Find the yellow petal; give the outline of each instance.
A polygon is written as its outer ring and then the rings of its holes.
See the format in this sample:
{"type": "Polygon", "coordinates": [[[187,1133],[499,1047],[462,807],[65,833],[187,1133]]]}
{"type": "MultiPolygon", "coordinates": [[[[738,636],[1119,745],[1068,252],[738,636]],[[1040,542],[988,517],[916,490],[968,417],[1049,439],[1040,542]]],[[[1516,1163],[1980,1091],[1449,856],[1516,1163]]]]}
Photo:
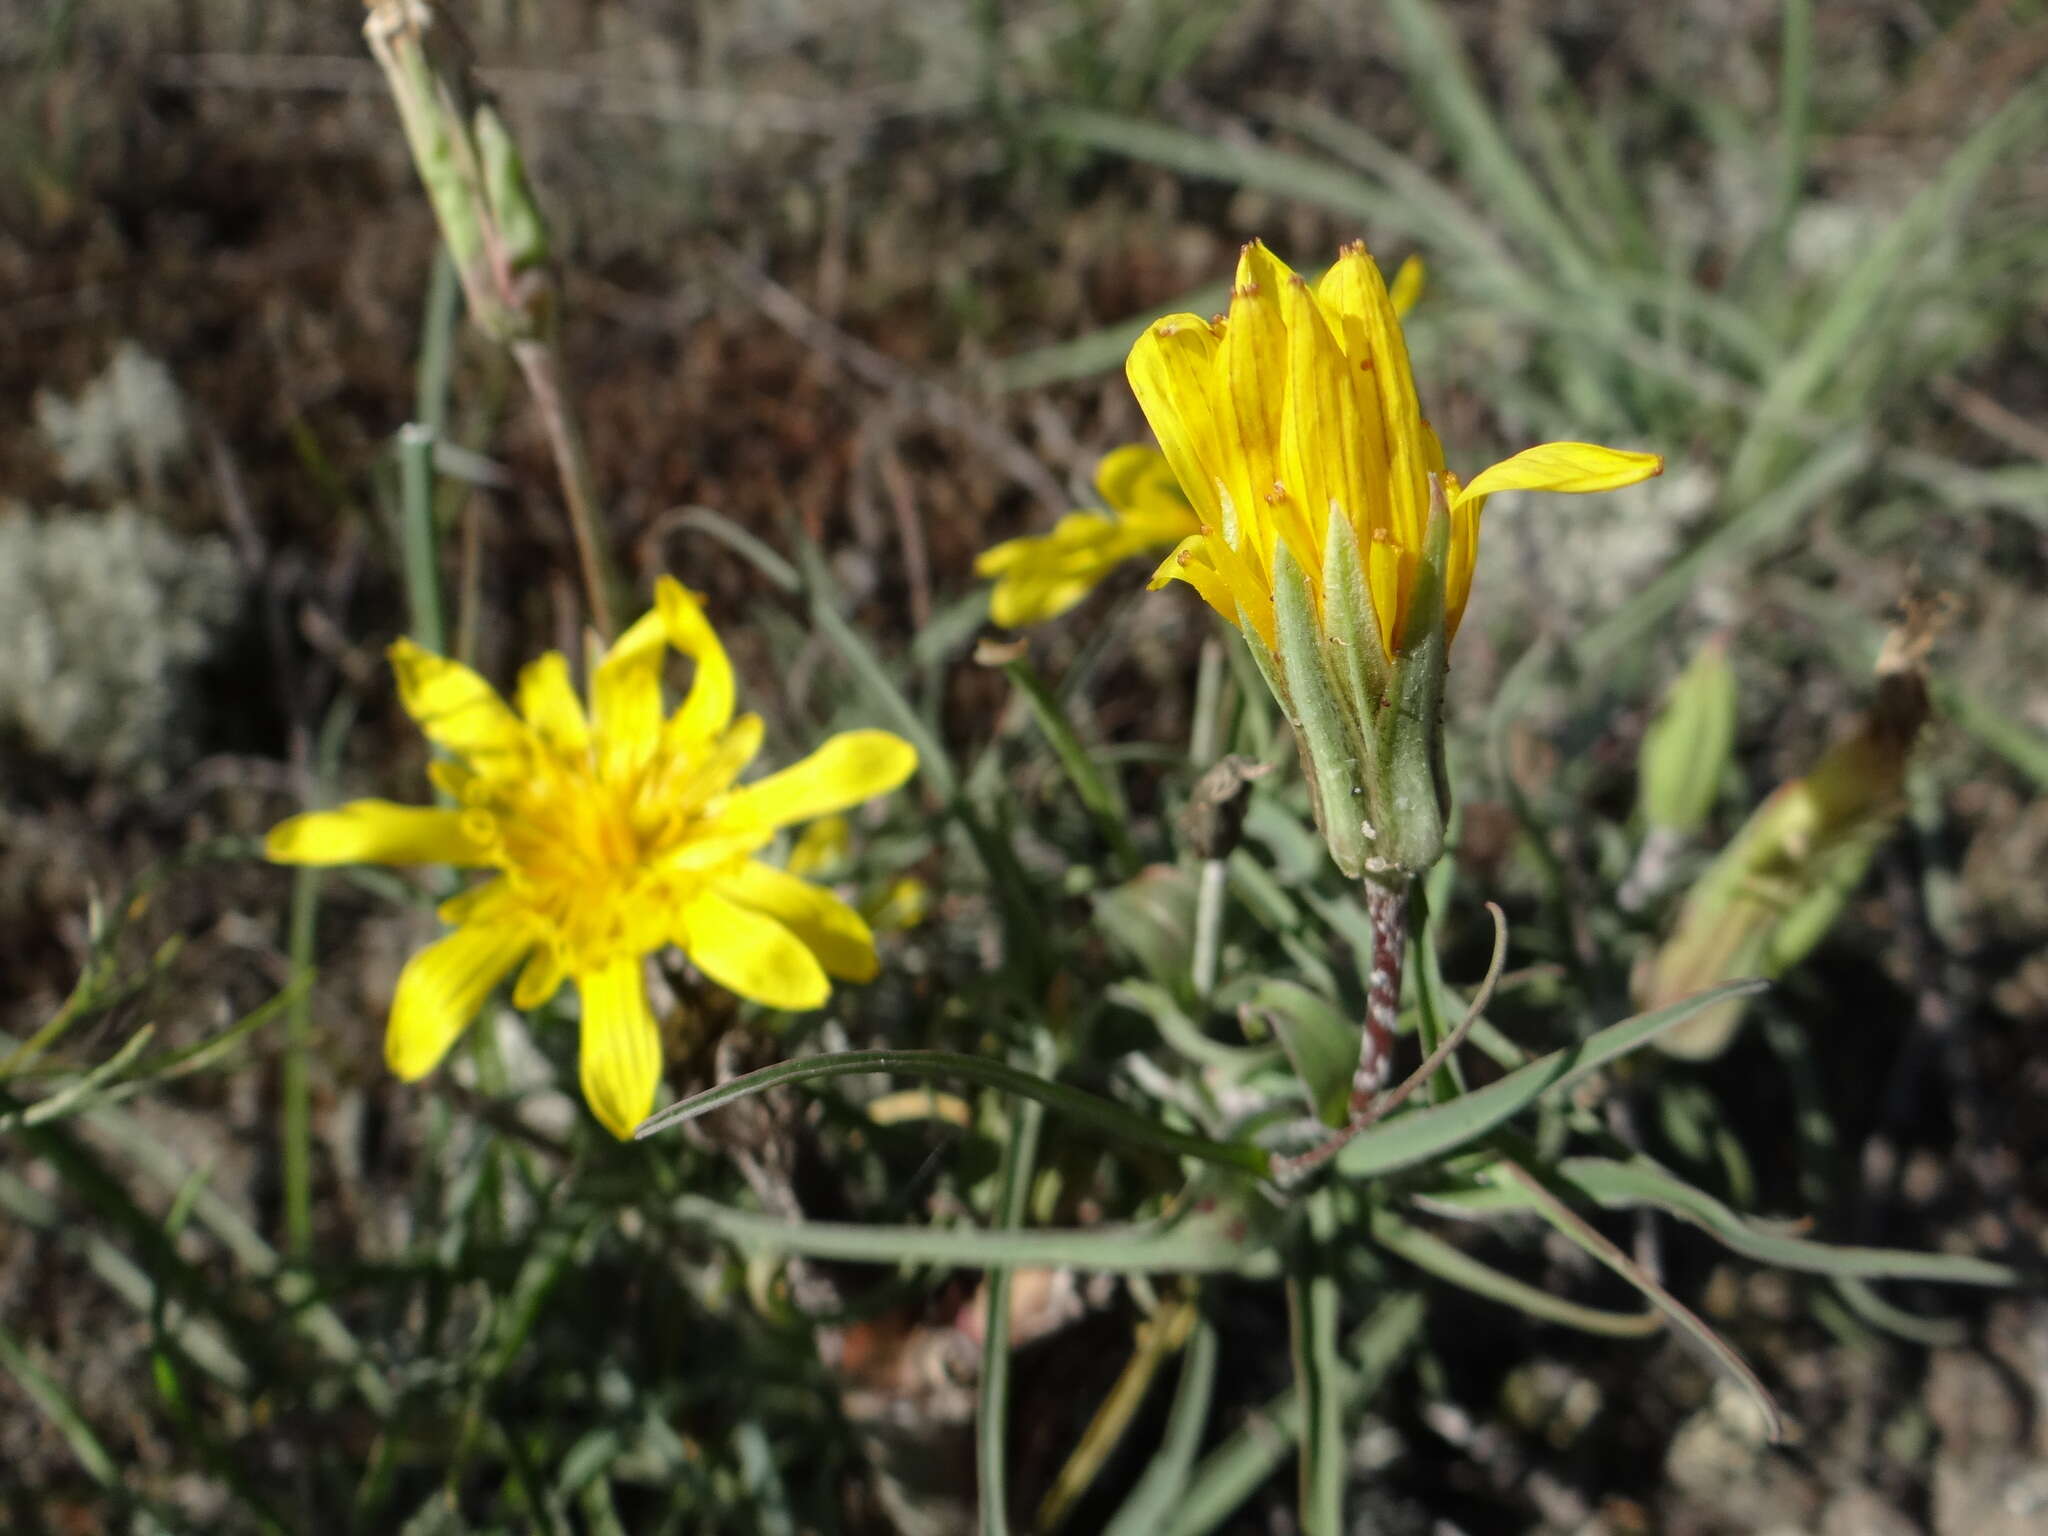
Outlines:
{"type": "Polygon", "coordinates": [[[393,643],[387,652],[397,678],[401,703],[431,741],[483,770],[508,765],[525,754],[529,740],[522,724],[484,679],[467,667],[424,650],[405,638],[393,643]]]}
{"type": "Polygon", "coordinates": [[[1099,461],[1094,482],[1104,504],[1120,513],[1166,505],[1187,509],[1187,499],[1165,455],[1148,445],[1130,444],[1114,449],[1099,461]]]}
{"type": "Polygon", "coordinates": [[[635,1128],[651,1114],[661,1070],[660,1034],[647,1002],[641,957],[623,956],[577,978],[582,1001],[580,1040],[580,1080],[584,1095],[595,1117],[620,1140],[630,1140],[635,1128]]]}
{"type": "Polygon", "coordinates": [[[985,552],[976,562],[977,574],[998,579],[991,597],[991,617],[996,624],[1015,629],[1052,619],[1078,602],[1127,555],[1126,542],[1114,518],[1095,512],[1074,512],[1061,517],[1049,534],[1006,541],[985,552]]]}
{"type": "Polygon", "coordinates": [[[521,670],[516,693],[519,712],[535,735],[556,753],[565,756],[579,754],[588,746],[590,733],[583,707],[571,683],[567,660],[560,652],[548,652],[521,670]]]}
{"type": "Polygon", "coordinates": [[[810,949],[830,976],[859,983],[871,980],[879,969],[872,934],[861,915],[830,891],[760,861],[748,861],[734,876],[717,881],[717,891],[746,907],[774,918],[810,949]]]}
{"type": "Polygon", "coordinates": [[[766,729],[760,716],[751,712],[739,717],[716,741],[702,745],[696,754],[678,754],[673,760],[681,775],[664,787],[666,792],[661,798],[671,805],[701,805],[729,789],[758,753],[766,729]]]}
{"type": "Polygon", "coordinates": [[[1210,562],[1211,539],[1207,535],[1196,533],[1188,536],[1166,556],[1155,570],[1148,585],[1154,591],[1174,580],[1184,581],[1195,588],[1205,601],[1233,626],[1241,626],[1242,621],[1237,601],[1222,576],[1210,562]]]}
{"type": "Polygon", "coordinates": [[[463,926],[414,955],[400,973],[387,1029],[386,1058],[392,1072],[410,1082],[430,1072],[473,1018],[492,989],[532,945],[530,936],[519,928],[499,925],[463,926]]]}
{"type": "Polygon", "coordinates": [[[666,627],[669,644],[695,662],[695,673],[689,693],[668,725],[672,740],[707,740],[725,729],[732,718],[736,695],[734,675],[726,651],[702,608],[700,599],[674,579],[663,577],[656,585],[657,608],[666,627]]]}
{"type": "Polygon", "coordinates": [[[1281,309],[1283,292],[1294,274],[1257,240],[1242,249],[1218,364],[1225,389],[1225,444],[1231,455],[1226,480],[1232,500],[1225,508],[1225,541],[1249,555],[1257,571],[1270,572],[1273,561],[1275,491],[1282,485],[1281,445],[1287,380],[1287,332],[1281,309]]]}
{"type": "Polygon", "coordinates": [[[822,1006],[831,990],[824,971],[811,950],[780,922],[707,889],[699,892],[682,911],[676,942],[708,977],[738,995],[782,1010],[802,1010],[822,1006]]]}
{"type": "Polygon", "coordinates": [[[1558,442],[1531,447],[1484,470],[1458,492],[1453,507],[1506,490],[1537,490],[1572,493],[1588,493],[1622,488],[1663,473],[1662,456],[1575,442],[1558,442]]]}
{"type": "Polygon", "coordinates": [[[734,792],[732,809],[770,826],[788,825],[849,808],[899,787],[917,767],[916,750],[906,741],[888,732],[869,729],[835,734],[804,760],[734,792]]]}
{"type": "Polygon", "coordinates": [[[1480,522],[1483,500],[1460,500],[1457,477],[1447,473],[1443,476],[1445,492],[1451,506],[1451,542],[1446,584],[1446,642],[1455,640],[1469,597],[1477,559],[1480,522]]]}
{"type": "Polygon", "coordinates": [[[1428,503],[1420,411],[1399,318],[1380,271],[1362,242],[1348,244],[1319,284],[1317,296],[1327,310],[1339,317],[1347,357],[1373,385],[1368,398],[1376,396],[1381,416],[1387,464],[1390,534],[1406,548],[1421,548],[1428,503]]]}
{"type": "Polygon", "coordinates": [[[1222,519],[1221,488],[1226,484],[1230,457],[1223,446],[1219,384],[1215,362],[1220,344],[1208,324],[1193,314],[1177,314],[1155,322],[1135,343],[1126,363],[1127,376],[1139,405],[1200,520],[1220,526],[1222,519]]]}
{"type": "Polygon", "coordinates": [[[273,862],[306,865],[332,865],[353,863],[474,865],[487,861],[488,851],[465,830],[465,814],[455,809],[408,806],[382,800],[367,799],[290,818],[270,829],[265,841],[265,856],[273,862]]]}
{"type": "Polygon", "coordinates": [[[796,841],[787,861],[787,869],[791,874],[804,876],[817,875],[834,868],[845,861],[851,848],[851,827],[845,816],[833,815],[814,821],[796,841]]]}
{"type": "Polygon", "coordinates": [[[1048,573],[1035,570],[1021,570],[1005,576],[990,593],[990,620],[1004,629],[1020,629],[1051,621],[1075,607],[1097,586],[1116,562],[1099,563],[1087,574],[1048,573]]]}
{"type": "Polygon", "coordinates": [[[658,748],[662,728],[660,679],[669,633],[657,609],[642,616],[608,650],[592,674],[592,697],[602,773],[607,780],[620,781],[638,771],[658,748]]]}
{"type": "Polygon", "coordinates": [[[1317,300],[1300,277],[1291,277],[1280,297],[1286,332],[1287,391],[1283,423],[1282,477],[1289,492],[1280,526],[1304,571],[1320,572],[1324,563],[1323,539],[1332,510],[1340,510],[1355,530],[1368,530],[1385,519],[1385,455],[1379,414],[1370,395],[1359,390],[1359,370],[1351,363],[1333,335],[1317,300]]]}
{"type": "Polygon", "coordinates": [[[1390,301],[1397,316],[1405,319],[1422,297],[1426,281],[1426,269],[1419,255],[1409,254],[1397,271],[1390,290],[1390,301]]]}
{"type": "Polygon", "coordinates": [[[527,959],[514,988],[511,1004],[518,1010],[529,1011],[542,1007],[552,999],[566,977],[566,955],[557,943],[541,942],[527,959]]]}

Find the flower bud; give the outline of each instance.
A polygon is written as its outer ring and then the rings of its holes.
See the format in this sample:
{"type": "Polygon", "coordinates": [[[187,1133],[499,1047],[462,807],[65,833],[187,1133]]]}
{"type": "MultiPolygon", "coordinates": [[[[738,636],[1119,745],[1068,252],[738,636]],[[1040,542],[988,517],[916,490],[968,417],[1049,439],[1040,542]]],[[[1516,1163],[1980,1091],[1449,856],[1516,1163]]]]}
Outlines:
{"type": "Polygon", "coordinates": [[[1645,733],[1638,758],[1639,807],[1644,823],[1652,831],[1691,837],[1706,823],[1732,756],[1736,721],[1736,679],[1728,658],[1726,638],[1717,636],[1701,648],[1670,688],[1662,708],[1645,733]]]}

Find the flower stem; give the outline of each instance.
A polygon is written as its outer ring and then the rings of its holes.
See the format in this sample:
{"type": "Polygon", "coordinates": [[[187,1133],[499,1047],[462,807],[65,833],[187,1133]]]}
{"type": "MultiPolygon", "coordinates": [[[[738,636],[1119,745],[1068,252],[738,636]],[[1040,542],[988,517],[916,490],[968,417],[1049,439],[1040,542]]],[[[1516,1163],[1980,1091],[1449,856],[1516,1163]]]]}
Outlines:
{"type": "Polygon", "coordinates": [[[1372,931],[1372,952],[1365,1020],[1359,1062],[1354,1074],[1350,1104],[1353,1117],[1363,1115],[1390,1079],[1396,1027],[1398,1022],[1408,926],[1406,880],[1390,885],[1369,878],[1363,885],[1372,931]]]}
{"type": "Polygon", "coordinates": [[[1220,956],[1220,944],[1227,886],[1227,861],[1219,856],[1202,860],[1196,905],[1191,978],[1196,997],[1206,1003],[1215,987],[1220,956]]]}
{"type": "Polygon", "coordinates": [[[541,414],[561,484],[594,626],[607,641],[616,633],[610,572],[599,533],[598,498],[581,435],[567,406],[562,385],[559,353],[551,342],[531,339],[513,342],[512,349],[541,414]]]}

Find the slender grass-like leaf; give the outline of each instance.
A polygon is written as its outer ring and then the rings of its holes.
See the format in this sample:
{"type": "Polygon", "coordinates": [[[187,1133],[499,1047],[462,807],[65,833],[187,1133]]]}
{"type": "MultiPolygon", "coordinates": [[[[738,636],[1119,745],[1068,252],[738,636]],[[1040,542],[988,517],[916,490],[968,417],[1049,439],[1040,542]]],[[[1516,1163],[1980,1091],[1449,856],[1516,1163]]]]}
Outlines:
{"type": "MultiPolygon", "coordinates": [[[[390,1412],[394,1402],[392,1389],[366,1357],[359,1343],[333,1308],[317,1298],[316,1285],[307,1275],[285,1267],[277,1252],[226,1199],[204,1187],[189,1195],[193,1217],[229,1251],[246,1277],[272,1289],[283,1311],[322,1354],[348,1371],[352,1383],[372,1411],[381,1415],[390,1412]]],[[[192,1177],[190,1165],[121,1110],[102,1107],[82,1117],[101,1138],[115,1146],[144,1177],[175,1197],[192,1177]]]]}
{"type": "Polygon", "coordinates": [[[1346,1463],[1343,1418],[1350,1399],[1348,1371],[1339,1354],[1338,1316],[1341,1296],[1333,1269],[1337,1224],[1333,1191],[1326,1185],[1303,1200],[1288,1251],[1286,1288],[1296,1386],[1304,1407],[1297,1438],[1300,1446],[1300,1520],[1306,1536],[1342,1536],[1346,1463]]]}
{"type": "Polygon", "coordinates": [[[1360,1025],[1302,985],[1282,979],[1267,979],[1256,985],[1244,1006],[1267,1023],[1282,1045],[1302,1087],[1311,1110],[1328,1126],[1341,1126],[1347,1118],[1352,1079],[1359,1053],[1360,1025]]]}
{"type": "Polygon", "coordinates": [[[1643,1337],[1657,1332],[1665,1325],[1662,1315],[1654,1309],[1641,1313],[1620,1313],[1575,1303],[1501,1272],[1431,1233],[1407,1223],[1388,1209],[1376,1208],[1369,1217],[1372,1239],[1419,1269],[1480,1296],[1514,1308],[1539,1321],[1553,1323],[1594,1334],[1615,1337],[1643,1337]]]}
{"type": "Polygon", "coordinates": [[[1006,663],[1003,670],[1021,694],[1069,780],[1113,854],[1122,877],[1128,878],[1136,874],[1142,861],[1130,837],[1128,812],[1116,788],[1079,738],[1063,707],[1028,663],[1021,658],[1006,663]]]}
{"type": "Polygon", "coordinates": [[[1932,689],[1937,709],[2034,782],[2037,788],[2048,792],[2048,738],[1962,685],[1945,678],[1935,678],[1932,689]]]}
{"type": "MultiPolygon", "coordinates": [[[[1199,1464],[1167,1521],[1157,1528],[1160,1536],[1203,1536],[1221,1526],[1274,1470],[1297,1436],[1304,1415],[1299,1390],[1290,1388],[1247,1417],[1247,1422],[1199,1464]]],[[[1426,1312],[1426,1301],[1417,1292],[1398,1292],[1381,1301],[1368,1320],[1348,1337],[1345,1351],[1349,1364],[1343,1408],[1348,1412],[1374,1396],[1419,1337],[1426,1312]]]]}
{"type": "Polygon", "coordinates": [[[252,1378],[249,1369],[218,1325],[166,1300],[163,1292],[176,1276],[149,1274],[126,1250],[97,1229],[98,1223],[65,1222],[55,1204],[7,1171],[0,1169],[0,1208],[13,1220],[40,1232],[44,1243],[73,1250],[110,1290],[143,1318],[160,1317],[161,1331],[193,1365],[231,1392],[245,1392],[252,1378]]]}
{"type": "Polygon", "coordinates": [[[30,1359],[12,1332],[0,1324],[0,1366],[8,1371],[29,1401],[40,1410],[66,1442],[80,1465],[93,1480],[108,1489],[118,1490],[123,1484],[118,1467],[93,1429],[60,1385],[30,1359]]]}
{"type": "Polygon", "coordinates": [[[1174,1222],[1065,1229],[1006,1230],[808,1221],[796,1222],[730,1208],[701,1197],[685,1195],[677,1199],[672,1212],[682,1223],[704,1229],[746,1251],[878,1264],[922,1263],[964,1268],[1069,1266],[1114,1273],[1273,1273],[1278,1265],[1263,1233],[1250,1231],[1242,1218],[1228,1213],[1195,1213],[1174,1222]]]}
{"type": "Polygon", "coordinates": [[[676,527],[704,534],[736,553],[783,592],[794,596],[802,590],[803,578],[792,564],[759,537],[722,513],[708,507],[688,506],[674,513],[676,527]]]}
{"type": "Polygon", "coordinates": [[[1550,1190],[1539,1177],[1512,1159],[1503,1159],[1493,1168],[1493,1178],[1511,1180],[1529,1194],[1535,1209],[1561,1233],[1646,1296],[1711,1363],[1744,1389],[1764,1415],[1769,1439],[1774,1443],[1784,1440],[1785,1428],[1781,1412],[1762,1380],[1734,1348],[1656,1279],[1550,1190]]]}
{"type": "Polygon", "coordinates": [[[1960,1318],[1928,1317],[1908,1312],[1884,1299],[1867,1280],[1837,1276],[1830,1279],[1834,1289],[1853,1313],[1877,1329],[1923,1348],[1957,1348],[1969,1342],[1970,1326],[1960,1318]]]}
{"type": "Polygon", "coordinates": [[[1477,84],[1468,60],[1451,36],[1443,13],[1427,0],[1388,0],[1386,10],[1401,39],[1404,69],[1418,97],[1445,136],[1466,175],[1487,203],[1497,208],[1545,258],[1552,270],[1576,283],[1588,276],[1590,265],[1583,247],[1515,152],[1477,84]]]}
{"type": "Polygon", "coordinates": [[[1214,1325],[1206,1317],[1198,1318],[1184,1351],[1181,1369],[1160,1445],[1104,1531],[1104,1536],[1155,1536],[1182,1500],[1198,1454],[1216,1385],[1218,1338],[1214,1325]]]}
{"type": "Polygon", "coordinates": [[[1644,1045],[1693,1014],[1728,999],[1753,995],[1768,985],[1760,980],[1729,982],[1668,1007],[1612,1024],[1573,1046],[1548,1054],[1487,1086],[1440,1105],[1395,1116],[1359,1134],[1335,1159],[1336,1168],[1344,1177],[1365,1178],[1437,1158],[1487,1133],[1544,1096],[1561,1093],[1608,1063],[1644,1045]]]}
{"type": "MultiPolygon", "coordinates": [[[[2001,1288],[2021,1283],[2021,1275],[2009,1266],[1965,1256],[1831,1244],[1775,1233],[1738,1215],[1712,1196],[1689,1185],[1645,1158],[1626,1163],[1598,1157],[1569,1157],[1548,1170],[1556,1185],[1606,1209],[1654,1206],[1701,1227],[1734,1252],[1766,1264],[1797,1271],[1870,1280],[1912,1279],[2001,1288]]],[[[1497,1184],[1489,1188],[1436,1192],[1416,1199],[1425,1208],[1443,1214],[1481,1216],[1532,1209],[1534,1203],[1514,1186],[1497,1184]]]]}
{"type": "Polygon", "coordinates": [[[1806,408],[1844,371],[1852,351],[1876,338],[1888,340],[1878,322],[1886,305],[1896,299],[1901,271],[1930,248],[1939,229],[1953,221],[1969,193],[2001,155],[2036,131],[2048,93],[2035,86],[2022,89],[1972,133],[1898,215],[1887,221],[1883,233],[1833,287],[1831,300],[1802,330],[1802,343],[1772,378],[1746,434],[1734,452],[1726,481],[1731,496],[1739,506],[1761,494],[1768,483],[1786,418],[1806,408]]]}
{"type": "Polygon", "coordinates": [[[1153,322],[1170,314],[1186,312],[1208,315],[1222,310],[1228,303],[1228,284],[1214,283],[1190,291],[1169,302],[1102,327],[1075,338],[1014,354],[990,365],[987,376],[990,388],[997,392],[1020,392],[1091,377],[1121,368],[1136,340],[1153,322]]]}
{"type": "MultiPolygon", "coordinates": [[[[1008,1536],[1008,1492],[1010,1344],[1012,1267],[998,1263],[989,1267],[984,1284],[983,1335],[975,1430],[976,1485],[980,1536],[1008,1536]]],[[[1010,1133],[999,1174],[994,1231],[1018,1235],[1025,1226],[1044,1115],[1044,1104],[1031,1098],[1018,1098],[1010,1106],[1010,1133]]],[[[1048,1032],[1036,1030],[1032,1048],[1033,1063],[1041,1072],[1053,1070],[1056,1054],[1048,1032]]]]}
{"type": "Polygon", "coordinates": [[[1223,1143],[1172,1129],[1110,1100],[1053,1081],[988,1058],[946,1052],[885,1050],[826,1054],[785,1061],[737,1077],[654,1114],[636,1130],[636,1138],[644,1138],[757,1092],[812,1080],[866,1073],[893,1073],[918,1077],[956,1077],[1031,1099],[1115,1139],[1263,1176],[1271,1164],[1264,1149],[1242,1144],[1223,1143]]]}
{"type": "Polygon", "coordinates": [[[1130,1430],[1162,1364],[1180,1349],[1198,1318],[1194,1301],[1180,1296],[1163,1302],[1138,1328],[1136,1346],[1109,1392],[1104,1396],[1039,1507],[1034,1529],[1041,1536],[1050,1536],[1064,1525],[1130,1430]]]}

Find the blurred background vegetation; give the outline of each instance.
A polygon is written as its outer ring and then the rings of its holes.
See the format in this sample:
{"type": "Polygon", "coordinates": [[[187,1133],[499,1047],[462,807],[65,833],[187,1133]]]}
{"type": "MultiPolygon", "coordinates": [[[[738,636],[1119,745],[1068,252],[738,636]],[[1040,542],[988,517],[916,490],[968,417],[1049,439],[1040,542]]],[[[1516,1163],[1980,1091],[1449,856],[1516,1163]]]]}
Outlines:
{"type": "MultiPolygon", "coordinates": [[[[781,761],[831,724],[877,722],[882,678],[945,765],[821,866],[888,921],[881,980],[790,1029],[713,995],[687,996],[669,1019],[672,1089],[823,1044],[1003,1049],[1043,1026],[1081,1079],[1105,1088],[1182,1020],[1187,888],[1172,825],[1217,698],[1233,698],[1224,744],[1274,758],[1274,720],[1214,662],[1197,709],[1206,616],[1187,594],[1140,599],[1135,570],[1032,640],[1031,663],[1112,782],[1115,835],[1073,785],[1011,674],[971,655],[985,616],[973,554],[1084,503],[1099,454],[1144,433],[1119,365],[1148,316],[1219,308],[1237,243],[1255,234],[1310,271],[1352,236],[1431,274],[1409,333],[1427,406],[1457,465],[1558,436],[1661,451],[1662,479],[1593,501],[1504,500],[1491,514],[1449,706],[1461,834],[1431,891],[1443,974],[1477,979],[1496,899],[1516,923],[1501,1035],[1544,1050],[1630,1012],[1630,978],[1682,891],[1768,792],[1857,725],[1884,629],[1915,594],[1952,612],[1929,663],[1935,718],[1905,780],[1904,812],[1803,958],[1715,1060],[1639,1064],[1596,1109],[1619,1142],[1648,1148],[1740,1211],[1802,1219],[1807,1235],[2041,1265],[2048,1180],[2048,14],[2032,3],[1677,4],[1110,0],[477,0],[459,13],[527,157],[564,266],[563,347],[619,567],[639,597],[666,571],[705,593],[781,761]],[[1637,751],[1671,681],[1717,635],[1735,673],[1734,720],[1701,824],[1652,839],[1636,803],[1637,751]],[[1007,850],[984,878],[949,803],[1007,850]]],[[[405,627],[398,428],[439,427],[434,495],[455,648],[497,681],[583,620],[544,435],[506,358],[460,325],[428,211],[353,9],[223,0],[12,1],[0,20],[0,1209],[0,1523],[12,1530],[960,1530],[983,1294],[971,1269],[782,1266],[689,1201],[939,1227],[990,1216],[1009,1110],[996,1098],[767,1097],[636,1147],[596,1134],[571,1095],[573,1028],[497,1017],[477,1048],[416,1089],[385,1075],[380,1036],[397,965],[433,927],[427,883],[265,867],[255,839],[283,814],[352,793],[418,798],[425,752],[393,700],[380,648],[405,627]]],[[[1692,1232],[1619,1217],[1605,1226],[1749,1355],[1803,1433],[1784,1451],[1673,1342],[1595,1337],[1442,1287],[1375,1249],[1344,1277],[1360,1409],[1346,1444],[1356,1530],[2021,1533],[2048,1521],[2048,1308],[2025,1294],[1866,1287],[1754,1267],[1692,1232]]],[[[1020,1527],[1289,1530],[1286,1318],[1271,1287],[1233,1276],[1116,1281],[1057,1266],[1017,1275],[1010,1478],[1020,1527]]],[[[1349,994],[1339,889],[1285,798],[1256,791],[1221,971],[1349,994]]],[[[1069,1227],[1149,1212],[1157,1170],[1063,1135],[1051,1120],[1031,1215],[1069,1227]]],[[[1581,1253],[1532,1225],[1457,1240],[1548,1293],[1614,1300],[1581,1253]]],[[[1248,1049],[1201,1015],[1185,1052],[1248,1049]]]]}

